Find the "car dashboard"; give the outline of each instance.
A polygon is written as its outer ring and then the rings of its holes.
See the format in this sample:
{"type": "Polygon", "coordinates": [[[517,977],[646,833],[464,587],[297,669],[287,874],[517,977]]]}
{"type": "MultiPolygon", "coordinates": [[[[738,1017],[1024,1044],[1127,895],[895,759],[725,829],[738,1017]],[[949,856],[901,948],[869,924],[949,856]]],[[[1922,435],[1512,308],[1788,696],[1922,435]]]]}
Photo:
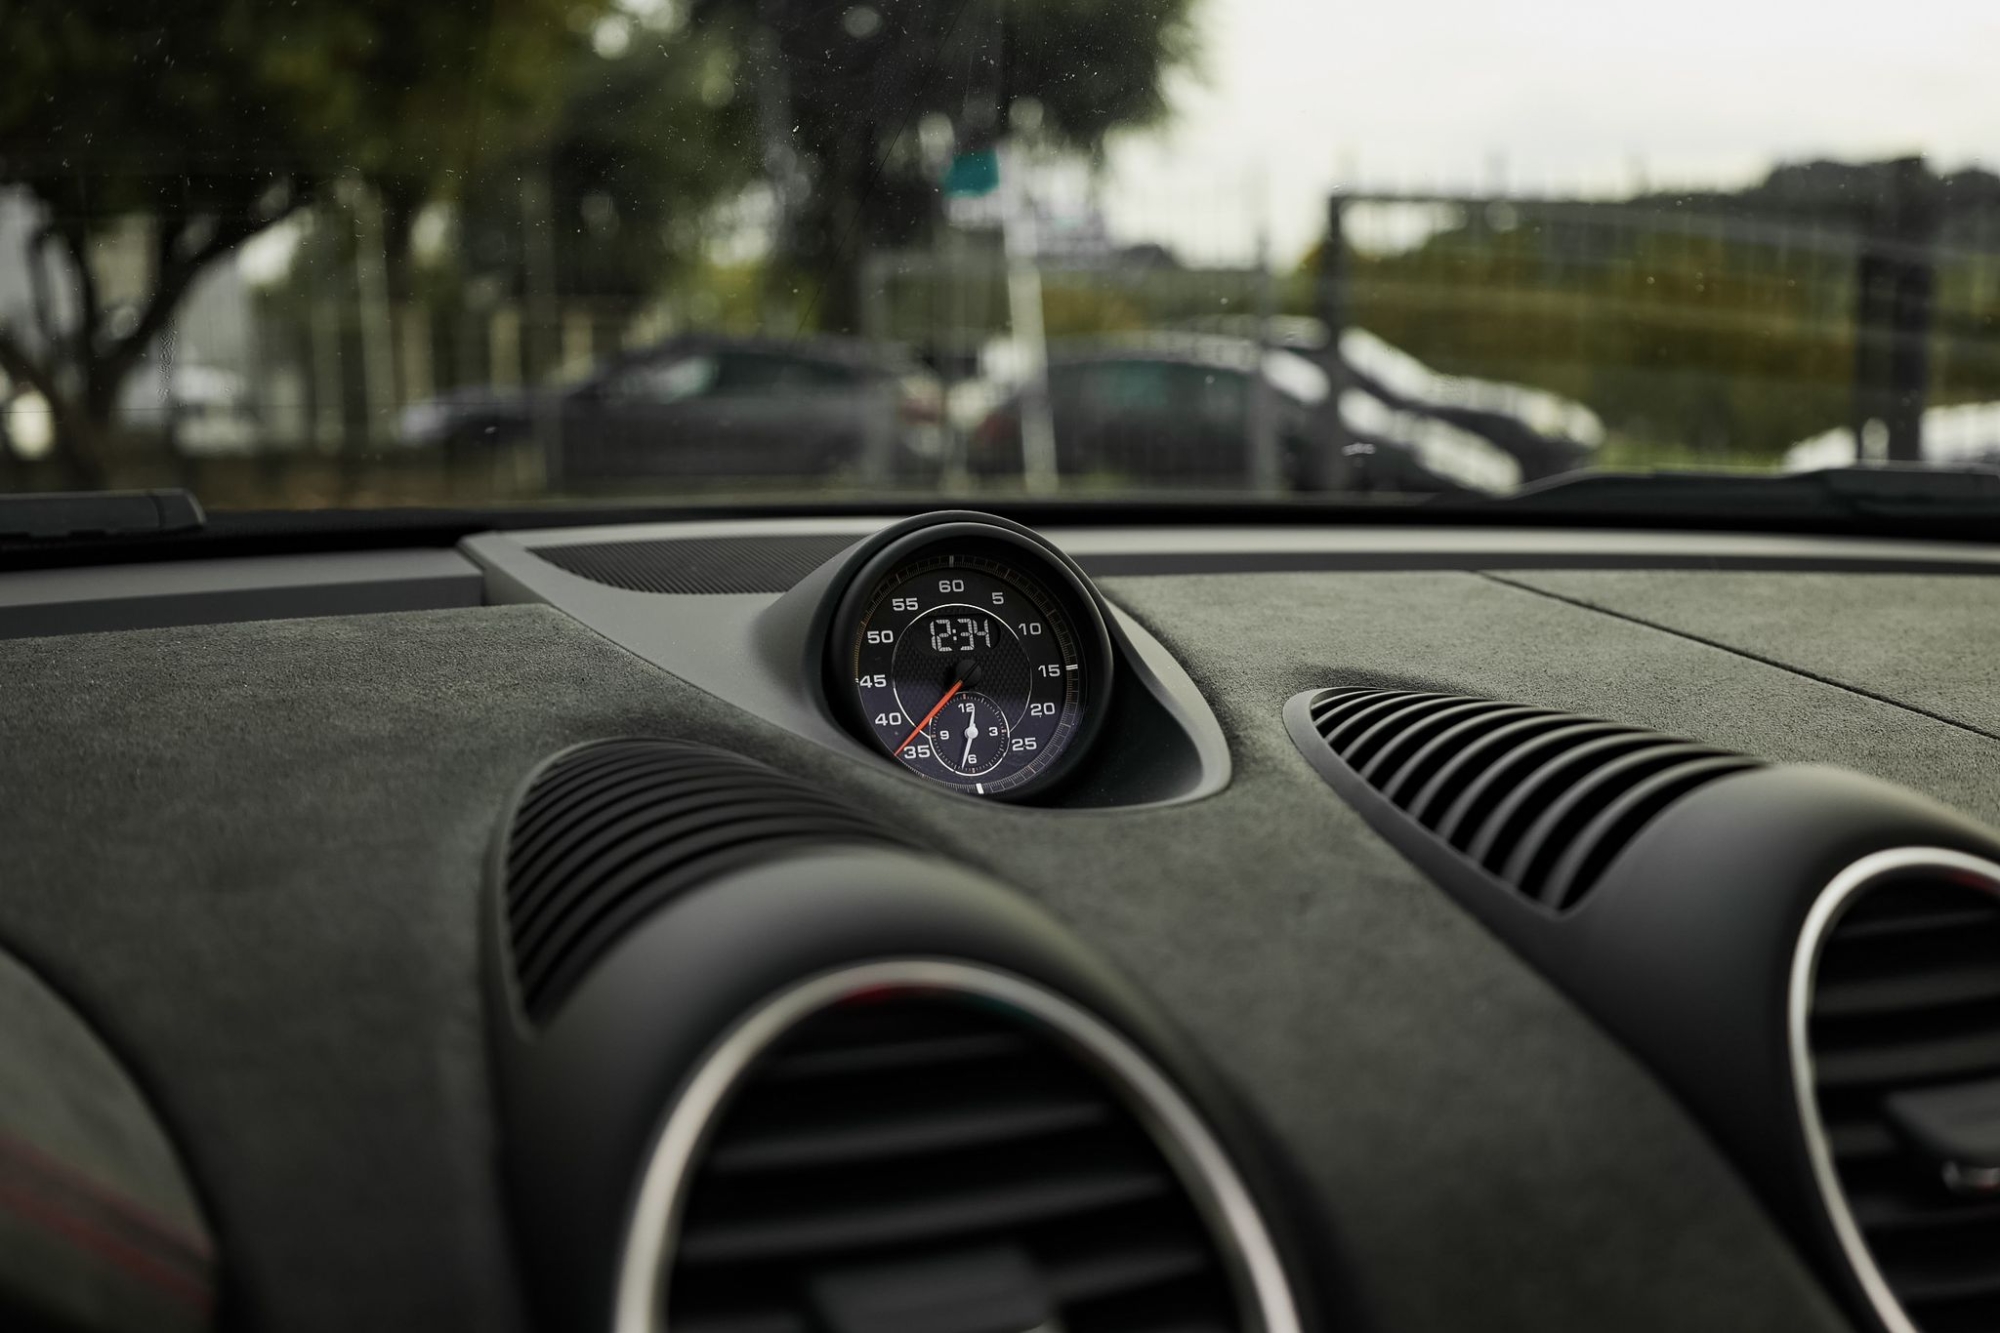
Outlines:
{"type": "Polygon", "coordinates": [[[2000,546],[1880,539],[1616,530],[1013,523],[978,513],[511,527],[436,547],[123,564],[0,573],[0,983],[21,994],[0,1037],[0,1087],[54,1089],[0,1114],[0,1307],[59,1328],[691,1329],[817,1333],[1222,1330],[1960,1329],[2000,1325],[2000,1264],[1990,1243],[2000,1005],[2000,546]]]}

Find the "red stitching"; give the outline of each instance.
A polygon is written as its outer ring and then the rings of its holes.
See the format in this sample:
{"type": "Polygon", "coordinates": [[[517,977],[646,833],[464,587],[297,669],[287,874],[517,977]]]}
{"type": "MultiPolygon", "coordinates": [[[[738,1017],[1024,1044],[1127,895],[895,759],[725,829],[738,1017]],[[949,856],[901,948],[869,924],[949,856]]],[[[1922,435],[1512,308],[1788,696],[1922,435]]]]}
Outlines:
{"type": "Polygon", "coordinates": [[[210,1287],[182,1276],[135,1247],[94,1228],[82,1220],[67,1215],[28,1194],[9,1189],[0,1182],[0,1204],[8,1205],[23,1218],[71,1241],[80,1248],[140,1280],[146,1281],[200,1311],[207,1311],[213,1302],[210,1287]]]}
{"type": "Polygon", "coordinates": [[[39,1170],[54,1177],[64,1185],[120,1214],[127,1220],[153,1233],[159,1238],[181,1246],[203,1262],[212,1259],[213,1251],[205,1237],[185,1231],[148,1210],[130,1198],[109,1188],[15,1135],[0,1130],[0,1151],[22,1159],[30,1170],[39,1170]]]}

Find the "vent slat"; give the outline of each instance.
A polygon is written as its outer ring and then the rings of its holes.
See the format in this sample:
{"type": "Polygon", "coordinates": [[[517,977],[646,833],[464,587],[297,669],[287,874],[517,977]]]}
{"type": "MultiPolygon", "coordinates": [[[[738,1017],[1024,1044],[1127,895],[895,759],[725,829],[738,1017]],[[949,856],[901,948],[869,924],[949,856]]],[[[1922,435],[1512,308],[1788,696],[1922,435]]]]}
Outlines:
{"type": "Polygon", "coordinates": [[[904,843],[902,836],[804,781],[744,757],[704,746],[647,738],[593,743],[565,753],[538,773],[515,810],[506,838],[505,893],[508,957],[523,1008],[531,1022],[545,1023],[593,964],[632,925],[675,894],[799,844],[904,843]]]}
{"type": "Polygon", "coordinates": [[[1522,742],[1502,757],[1466,789],[1438,829],[1441,836],[1482,864],[1503,854],[1511,845],[1510,831],[1517,828],[1524,801],[1538,791],[1545,800],[1549,785],[1587,765],[1592,758],[1603,758],[1658,742],[1650,733],[1610,722],[1580,721],[1522,742]]]}
{"type": "Polygon", "coordinates": [[[2000,901],[1978,893],[1968,894],[1962,885],[1919,882],[1885,885],[1851,907],[1842,919],[1837,936],[1828,947],[1882,937],[1950,929],[1969,924],[1991,924],[2000,920],[2000,901]]]}
{"type": "Polygon", "coordinates": [[[634,773],[658,772],[664,768],[660,755],[637,748],[620,747],[619,753],[606,756],[601,762],[587,765],[558,765],[539,778],[523,801],[510,830],[510,840],[524,855],[532,853],[552,827],[558,831],[567,825],[574,810],[587,807],[603,789],[623,783],[634,773]]]}
{"type": "Polygon", "coordinates": [[[1697,745],[1668,743],[1635,749],[1578,771],[1564,782],[1566,791],[1539,799],[1523,796],[1534,819],[1518,837],[1501,875],[1531,896],[1544,898],[1544,886],[1557,860],[1565,855],[1594,817],[1637,786],[1660,773],[1694,760],[1719,758],[1717,752],[1697,745]],[[1538,814],[1532,812],[1536,804],[1542,807],[1538,814]]]}
{"type": "Polygon", "coordinates": [[[1880,883],[1850,905],[1820,947],[1808,1026],[1817,1107],[1835,1160],[1839,1189],[1877,1267],[1914,1326],[1924,1333],[2000,1328],[2000,1200],[1962,1196],[1946,1186],[1943,1168],[1893,1130],[1883,1108],[1892,1094],[1938,1083],[1958,1083],[2000,1072],[2000,907],[1981,890],[1935,874],[1880,883]]]}
{"type": "MultiPolygon", "coordinates": [[[[537,875],[546,861],[561,856],[563,849],[590,841],[600,830],[632,812],[699,795],[718,802],[726,796],[771,792],[765,774],[751,770],[727,776],[700,762],[662,763],[625,764],[591,776],[594,780],[571,785],[560,793],[560,799],[544,801],[538,798],[512,830],[513,853],[524,874],[537,875]]],[[[822,797],[820,804],[833,804],[822,797]]]]}
{"type": "Polygon", "coordinates": [[[1950,1007],[2000,999],[2000,948],[1996,948],[1993,957],[1987,960],[1965,960],[1954,966],[1940,966],[1924,971],[1891,972],[1844,981],[1824,981],[1815,999],[1815,1012],[1822,1017],[1833,1018],[1891,1014],[1909,1010],[1950,1007]]]}
{"type": "Polygon", "coordinates": [[[1062,1304],[1079,1304],[1178,1280],[1206,1270],[1213,1258],[1197,1244],[1180,1244],[1137,1248],[1127,1247],[1083,1256],[1066,1255],[1050,1263],[1047,1279],[1052,1295],[1062,1304]]]}
{"type": "Polygon", "coordinates": [[[1933,1037],[1884,1035],[1868,1039],[1828,1039],[1816,1024],[1814,1035],[1816,1079],[1820,1086],[1832,1091],[1974,1079],[2000,1071],[2000,1016],[1969,1030],[1933,1037]]]}
{"type": "Polygon", "coordinates": [[[616,899],[630,881],[662,876],[754,837],[846,833],[855,827],[848,813],[817,802],[772,800],[769,793],[753,790],[708,794],[682,793],[666,807],[653,803],[602,829],[599,836],[570,850],[561,860],[547,863],[540,876],[524,868],[523,880],[540,880],[542,888],[521,892],[510,917],[519,950],[525,957],[577,927],[584,914],[571,909],[577,899],[616,899]]]}
{"type": "Polygon", "coordinates": [[[1401,769],[1391,774],[1385,771],[1363,776],[1393,803],[1421,817],[1420,795],[1446,762],[1464,751],[1474,741],[1500,727],[1527,720],[1558,717],[1549,710],[1481,701],[1468,707],[1471,714],[1449,725],[1418,748],[1401,769]]]}
{"type": "Polygon", "coordinates": [[[1894,1134],[1884,1122],[1873,1118],[1864,1120],[1828,1123],[1827,1134],[1830,1150],[1843,1167],[1894,1156],[1902,1150],[1894,1134]]]}
{"type": "Polygon", "coordinates": [[[1612,735],[1574,748],[1536,770],[1495,810],[1472,853],[1507,881],[1538,898],[1545,875],[1590,817],[1633,785],[1679,761],[1716,756],[1717,751],[1642,734],[1639,738],[1612,735]]]}
{"type": "Polygon", "coordinates": [[[739,1139],[717,1149],[711,1160],[719,1172],[792,1170],[919,1155],[1060,1133],[1103,1123],[1110,1111],[1100,1100],[1047,1098],[1013,1105],[997,1104],[950,1107],[927,1113],[915,1111],[841,1121],[823,1117],[810,1126],[739,1139]]]}
{"type": "Polygon", "coordinates": [[[810,1326],[805,1314],[787,1311],[765,1311],[744,1313],[730,1312],[717,1316],[683,1315],[676,1320],[673,1333],[808,1333],[810,1326]]]}
{"type": "Polygon", "coordinates": [[[2000,1296],[1986,1295],[1949,1301],[1917,1304],[1912,1311],[1923,1333],[1989,1333],[2000,1328],[2000,1296]]]}
{"type": "Polygon", "coordinates": [[[1347,717],[1327,738],[1327,744],[1356,768],[1363,766],[1389,737],[1426,715],[1460,702],[1452,697],[1432,694],[1412,694],[1395,696],[1362,709],[1347,717]]]}
{"type": "Polygon", "coordinates": [[[525,950],[546,931],[542,920],[550,904],[591,892],[593,882],[609,877],[663,849],[682,849],[681,860],[689,859],[713,841],[709,835],[757,823],[852,826],[850,813],[823,801],[773,800],[768,786],[755,782],[701,790],[681,784],[607,795],[619,803],[591,821],[544,843],[544,855],[538,858],[523,857],[512,880],[524,886],[512,899],[511,918],[525,950]]]}
{"type": "Polygon", "coordinates": [[[767,1080],[806,1079],[883,1072],[904,1068],[938,1066],[970,1060],[983,1060],[1020,1053],[1030,1048],[1027,1039],[1018,1033],[991,1032],[912,1039],[905,1041],[807,1051],[774,1058],[759,1078],[767,1080]]]}
{"type": "Polygon", "coordinates": [[[1329,737],[1338,731],[1352,717],[1359,713],[1384,704],[1391,704],[1408,696],[1401,692],[1374,690],[1364,690],[1342,695],[1329,701],[1326,707],[1315,714],[1314,721],[1322,736],[1329,737]]]}
{"type": "Polygon", "coordinates": [[[1162,1173],[1150,1171],[1105,1171],[1054,1181],[1031,1181],[970,1192],[833,1209],[822,1213],[692,1227],[682,1237],[678,1255],[683,1262],[695,1264],[802,1258],[878,1246],[904,1246],[1083,1214],[1168,1194],[1171,1184],[1162,1173]]]}
{"type": "Polygon", "coordinates": [[[827,1327],[817,1294],[823,1275],[895,1275],[1010,1253],[1068,1333],[1145,1333],[1217,1315],[1216,1333],[1240,1333],[1230,1314],[1244,1308],[1210,1230],[1144,1122],[1063,1039],[988,1004],[928,989],[837,1004],[801,1022],[750,1065],[711,1131],[683,1202],[668,1281],[666,1327],[722,1333],[798,1333],[827,1327]]]}
{"type": "Polygon", "coordinates": [[[1913,913],[1906,917],[1897,917],[1843,924],[1841,937],[1844,943],[1934,933],[1953,933],[1970,928],[1991,927],[2000,923],[2000,905],[1982,906],[1962,908],[1955,912],[1913,913]]]}
{"type": "Polygon", "coordinates": [[[1462,798],[1468,786],[1484,777],[1498,760],[1526,740],[1572,725],[1578,720],[1559,713],[1533,712],[1528,716],[1512,721],[1479,737],[1441,765],[1428,784],[1405,808],[1427,827],[1441,832],[1444,821],[1462,798]]]}
{"type": "Polygon", "coordinates": [[[634,861],[608,856],[597,874],[567,883],[563,905],[536,921],[524,923],[517,949],[517,966],[524,993],[547,990],[560,970],[576,967],[575,959],[594,957],[627,926],[632,918],[652,910],[669,895],[736,869],[768,859],[795,845],[831,846],[847,840],[875,840],[844,817],[781,810],[719,821],[703,819],[682,840],[660,844],[649,839],[634,861]]]}
{"type": "Polygon", "coordinates": [[[1371,788],[1421,830],[1426,830],[1499,883],[1559,912],[1574,909],[1630,843],[1671,805],[1716,780],[1761,766],[1753,759],[1631,726],[1530,705],[1430,692],[1339,687],[1296,697],[1287,707],[1292,738],[1338,787],[1347,776],[1371,788]]]}
{"type": "Polygon", "coordinates": [[[1977,1297],[2000,1296],[2000,1266],[1992,1263],[1989,1257],[1984,1265],[1976,1259],[1966,1264],[1921,1263],[1884,1273],[1891,1287],[1907,1305],[1961,1301],[1977,1297]]]}
{"type": "Polygon", "coordinates": [[[1560,911],[1572,906],[1646,826],[1674,802],[1717,779],[1756,768],[1757,762],[1742,756],[1726,755],[1688,760],[1652,773],[1609,800],[1561,849],[1538,890],[1539,900],[1560,911]]]}
{"type": "Polygon", "coordinates": [[[1373,786],[1386,792],[1400,776],[1404,765],[1433,737],[1461,723],[1499,711],[1500,705],[1446,698],[1414,715],[1407,713],[1384,720],[1358,741],[1355,749],[1342,756],[1373,786]],[[1360,755],[1362,750],[1368,751],[1364,762],[1360,755]]]}
{"type": "MultiPolygon", "coordinates": [[[[1955,1198],[1934,1187],[1920,1193],[1910,1188],[1888,1191],[1867,1191],[1849,1188],[1849,1204],[1857,1223],[1866,1231],[1886,1233],[1906,1232],[1931,1233],[1966,1226],[2000,1224],[2000,1202],[1982,1204],[1955,1198]]],[[[1913,1169],[1905,1173],[1911,1186],[1924,1184],[1913,1169]]]]}

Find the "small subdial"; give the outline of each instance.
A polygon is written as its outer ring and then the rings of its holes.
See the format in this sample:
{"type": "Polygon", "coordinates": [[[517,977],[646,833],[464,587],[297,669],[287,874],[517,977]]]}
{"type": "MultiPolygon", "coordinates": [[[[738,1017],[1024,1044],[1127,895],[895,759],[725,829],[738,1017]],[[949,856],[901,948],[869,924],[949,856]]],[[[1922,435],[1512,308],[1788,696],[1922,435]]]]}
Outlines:
{"type": "Polygon", "coordinates": [[[960,691],[939,712],[928,728],[934,754],[940,763],[954,772],[967,777],[981,777],[995,770],[1008,756],[1012,732],[1003,711],[995,701],[983,693],[960,691]]]}

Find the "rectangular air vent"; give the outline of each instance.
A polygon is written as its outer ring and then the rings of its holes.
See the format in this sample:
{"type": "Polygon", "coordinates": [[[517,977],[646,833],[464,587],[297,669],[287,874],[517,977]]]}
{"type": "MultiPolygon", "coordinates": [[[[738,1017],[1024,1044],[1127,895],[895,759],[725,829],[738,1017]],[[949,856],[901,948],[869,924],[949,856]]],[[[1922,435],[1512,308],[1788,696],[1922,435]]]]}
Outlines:
{"type": "Polygon", "coordinates": [[[1618,854],[1668,805],[1713,780],[1761,765],[1748,757],[1629,726],[1529,705],[1445,694],[1361,687],[1337,687],[1301,694],[1285,710],[1293,739],[1329,782],[1351,799],[1383,802],[1401,817],[1383,831],[1448,848],[1522,896],[1558,912],[1575,907],[1618,854]]]}
{"type": "Polygon", "coordinates": [[[502,866],[508,952],[523,1007],[531,1022],[545,1023],[601,956],[638,922],[676,895],[731,872],[805,848],[870,843],[897,845],[904,839],[892,828],[804,780],[742,756],[687,742],[631,737],[590,743],[562,752],[537,772],[508,820],[502,866]]]}

